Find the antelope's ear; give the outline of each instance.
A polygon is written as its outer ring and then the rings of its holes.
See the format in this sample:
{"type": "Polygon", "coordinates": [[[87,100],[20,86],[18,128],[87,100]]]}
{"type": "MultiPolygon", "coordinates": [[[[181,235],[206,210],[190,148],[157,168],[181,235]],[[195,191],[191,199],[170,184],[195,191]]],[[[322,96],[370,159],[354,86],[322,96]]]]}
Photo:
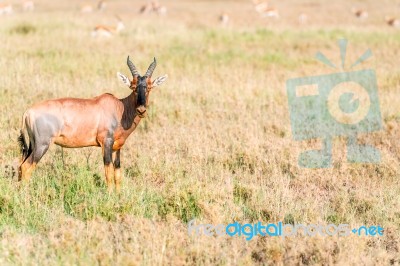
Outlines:
{"type": "Polygon", "coordinates": [[[128,78],[124,75],[119,72],[117,72],[117,75],[120,80],[126,85],[127,85],[129,88],[131,84],[128,78]]]}
{"type": "Polygon", "coordinates": [[[152,88],[156,87],[162,84],[168,77],[168,75],[164,75],[164,76],[159,77],[155,79],[152,83],[152,88]]]}

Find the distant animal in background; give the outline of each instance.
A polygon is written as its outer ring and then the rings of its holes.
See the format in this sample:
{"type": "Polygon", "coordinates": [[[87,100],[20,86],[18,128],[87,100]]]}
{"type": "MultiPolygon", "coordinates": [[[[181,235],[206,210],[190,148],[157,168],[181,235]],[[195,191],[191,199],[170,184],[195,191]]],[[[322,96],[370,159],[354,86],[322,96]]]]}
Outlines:
{"type": "MultiPolygon", "coordinates": [[[[86,4],[82,6],[80,12],[83,13],[92,13],[95,9],[92,5],[88,4],[86,4]]],[[[99,1],[96,8],[97,11],[101,11],[105,10],[106,6],[107,6],[106,1],[99,1]]]]}
{"type": "Polygon", "coordinates": [[[219,21],[221,25],[225,26],[228,25],[230,19],[228,14],[226,13],[222,13],[219,17],[219,21]]]}
{"type": "Polygon", "coordinates": [[[400,27],[400,20],[393,17],[387,17],[385,18],[387,25],[388,25],[392,27],[400,27]]]}
{"type": "Polygon", "coordinates": [[[13,12],[13,8],[11,4],[1,4],[0,2],[0,15],[5,15],[12,14],[13,12]]]}
{"type": "Polygon", "coordinates": [[[158,1],[154,1],[152,2],[153,10],[153,11],[159,15],[166,15],[167,11],[167,8],[166,7],[161,5],[158,1]]]}
{"type": "Polygon", "coordinates": [[[147,4],[142,5],[139,11],[139,13],[143,14],[147,14],[151,12],[152,10],[152,3],[150,2],[145,3],[147,4]]]}
{"type": "Polygon", "coordinates": [[[256,4],[255,5],[254,7],[257,13],[258,12],[262,17],[265,17],[280,18],[278,9],[270,7],[268,2],[264,1],[265,2],[257,1],[252,3],[256,4]]]}
{"type": "Polygon", "coordinates": [[[352,8],[352,12],[357,18],[362,19],[367,19],[368,17],[368,12],[364,10],[360,9],[352,8]]]}
{"type": "Polygon", "coordinates": [[[33,11],[35,7],[34,2],[32,1],[25,1],[22,3],[22,7],[23,11],[33,11]]]}
{"type": "Polygon", "coordinates": [[[263,11],[269,7],[269,6],[268,2],[264,1],[265,2],[260,1],[256,1],[254,2],[255,6],[254,5],[255,10],[259,13],[262,13],[263,11]]]}
{"type": "Polygon", "coordinates": [[[273,8],[269,8],[260,14],[264,17],[280,18],[278,17],[280,17],[279,12],[277,9],[273,8]]]}
{"type": "Polygon", "coordinates": [[[97,10],[101,11],[105,10],[106,6],[107,6],[106,1],[99,1],[97,6],[97,10]]]}
{"type": "Polygon", "coordinates": [[[302,24],[303,25],[307,23],[308,22],[308,18],[307,14],[303,13],[302,13],[298,16],[298,20],[299,24],[302,24]]]}
{"type": "Polygon", "coordinates": [[[146,14],[155,13],[159,15],[166,15],[167,11],[167,8],[159,3],[158,1],[150,1],[152,2],[148,2],[142,6],[141,7],[139,11],[140,14],[146,14]]]}
{"type": "Polygon", "coordinates": [[[92,32],[92,37],[108,37],[108,38],[120,33],[121,31],[125,29],[125,26],[122,20],[117,16],[116,15],[117,21],[118,19],[117,24],[116,26],[109,26],[101,25],[97,25],[92,32]]]}
{"type": "Polygon", "coordinates": [[[93,12],[93,8],[92,6],[87,4],[88,5],[85,5],[81,6],[80,12],[83,13],[91,13],[93,12]]]}

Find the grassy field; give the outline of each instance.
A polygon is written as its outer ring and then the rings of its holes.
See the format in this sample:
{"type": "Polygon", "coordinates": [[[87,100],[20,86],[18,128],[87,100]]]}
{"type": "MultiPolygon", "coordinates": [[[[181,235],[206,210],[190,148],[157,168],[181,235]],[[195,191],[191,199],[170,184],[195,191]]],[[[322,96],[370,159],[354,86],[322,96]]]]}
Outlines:
{"type": "Polygon", "coordinates": [[[155,15],[140,16],[137,12],[142,1],[110,0],[106,11],[83,15],[79,11],[80,1],[58,1],[40,0],[33,13],[21,13],[17,7],[14,14],[0,17],[0,265],[82,265],[237,264],[270,264],[323,265],[338,264],[371,265],[400,264],[400,71],[399,67],[400,31],[385,25],[384,16],[399,14],[399,6],[391,1],[281,1],[274,1],[282,14],[279,20],[259,18],[250,1],[165,1],[169,13],[162,18],[155,15]],[[152,92],[149,114],[127,141],[120,155],[124,178],[121,195],[108,194],[105,186],[101,153],[99,148],[67,149],[53,146],[39,164],[28,187],[19,185],[14,171],[19,159],[18,136],[23,112],[31,105],[49,98],[70,97],[89,98],[108,92],[122,98],[131,92],[117,80],[116,72],[129,73],[125,61],[128,53],[142,74],[156,55],[159,63],[154,76],[169,74],[167,82],[152,92]],[[376,69],[384,129],[363,139],[381,149],[381,164],[348,164],[345,158],[345,138],[334,139],[333,168],[312,170],[297,167],[298,154],[318,142],[301,143],[292,140],[285,83],[288,78],[330,73],[335,71],[313,59],[320,50],[336,63],[341,59],[337,43],[338,38],[349,39],[348,62],[353,62],[369,47],[375,56],[359,67],[376,69]],[[270,222],[369,225],[380,225],[386,229],[383,237],[297,237],[282,239],[278,237],[256,237],[249,242],[242,237],[188,236],[187,222],[196,217],[197,223],[270,222]],[[96,24],[115,24],[114,14],[119,14],[127,29],[112,38],[92,38],[90,32],[96,24]],[[371,16],[365,21],[358,21],[349,10],[354,6],[367,8],[371,16]],[[218,14],[224,11],[232,18],[227,26],[218,25],[218,14]],[[296,18],[300,12],[307,12],[308,24],[299,25],[296,18]]]}

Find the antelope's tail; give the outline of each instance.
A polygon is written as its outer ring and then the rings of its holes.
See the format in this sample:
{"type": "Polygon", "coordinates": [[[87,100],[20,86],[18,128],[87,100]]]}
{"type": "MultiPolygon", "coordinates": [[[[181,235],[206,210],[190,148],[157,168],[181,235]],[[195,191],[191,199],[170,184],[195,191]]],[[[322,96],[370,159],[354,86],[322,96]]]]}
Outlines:
{"type": "Polygon", "coordinates": [[[29,157],[32,152],[32,146],[30,142],[29,135],[26,127],[25,120],[26,116],[25,115],[23,116],[22,129],[20,130],[20,134],[18,138],[18,142],[20,147],[21,155],[21,166],[25,161],[28,157],[29,157]]]}

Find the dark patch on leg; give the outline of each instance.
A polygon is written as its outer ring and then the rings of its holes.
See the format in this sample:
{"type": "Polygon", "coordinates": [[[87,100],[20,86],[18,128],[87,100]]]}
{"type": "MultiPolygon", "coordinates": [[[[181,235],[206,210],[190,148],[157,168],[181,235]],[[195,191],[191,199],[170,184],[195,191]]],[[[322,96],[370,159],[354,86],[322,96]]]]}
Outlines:
{"type": "Polygon", "coordinates": [[[103,161],[105,166],[108,166],[111,162],[112,164],[112,149],[114,142],[113,138],[106,138],[104,142],[104,148],[103,161]]]}
{"type": "Polygon", "coordinates": [[[122,177],[121,173],[120,164],[120,150],[116,150],[114,156],[115,156],[114,161],[114,175],[115,187],[118,194],[120,191],[122,177]]]}
{"type": "Polygon", "coordinates": [[[116,155],[115,153],[114,165],[114,168],[119,169],[120,167],[120,150],[115,151],[116,155]]]}
{"type": "Polygon", "coordinates": [[[33,153],[33,161],[34,163],[38,163],[43,156],[47,151],[50,145],[50,143],[41,143],[35,146],[33,153]]]}
{"type": "Polygon", "coordinates": [[[109,132],[106,137],[103,144],[103,159],[105,171],[105,175],[107,184],[107,188],[110,193],[112,189],[112,176],[113,172],[112,155],[112,148],[114,144],[113,133],[109,132]]]}

